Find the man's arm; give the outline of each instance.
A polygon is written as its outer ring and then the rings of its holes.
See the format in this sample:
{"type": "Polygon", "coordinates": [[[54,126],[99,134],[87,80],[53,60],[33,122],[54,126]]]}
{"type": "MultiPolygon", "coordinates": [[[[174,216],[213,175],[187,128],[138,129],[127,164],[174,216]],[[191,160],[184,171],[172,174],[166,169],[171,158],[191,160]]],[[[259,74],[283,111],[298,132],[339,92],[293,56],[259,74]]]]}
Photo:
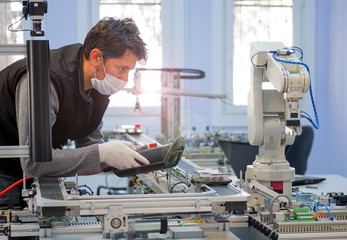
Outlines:
{"type": "MultiPolygon", "coordinates": [[[[96,173],[101,171],[100,166],[99,152],[97,144],[92,145],[76,149],[69,149],[65,150],[57,149],[52,149],[52,162],[33,162],[28,158],[21,158],[21,163],[23,171],[30,177],[44,177],[42,176],[56,177],[73,176],[77,173],[82,175],[87,174],[96,173]]],[[[27,76],[23,76],[17,86],[16,93],[16,105],[17,121],[19,137],[19,145],[28,145],[29,139],[28,95],[27,84],[27,76]]],[[[52,126],[54,125],[56,118],[56,114],[59,109],[59,101],[54,87],[51,83],[51,114],[52,126]]]]}

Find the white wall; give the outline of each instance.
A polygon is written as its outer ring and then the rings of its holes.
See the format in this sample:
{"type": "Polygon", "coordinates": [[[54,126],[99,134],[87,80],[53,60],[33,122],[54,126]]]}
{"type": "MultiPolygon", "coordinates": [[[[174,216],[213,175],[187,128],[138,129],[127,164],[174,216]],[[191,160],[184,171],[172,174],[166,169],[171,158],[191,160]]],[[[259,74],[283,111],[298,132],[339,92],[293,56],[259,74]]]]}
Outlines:
{"type": "Polygon", "coordinates": [[[330,1],[316,0],[316,89],[317,107],[319,112],[321,127],[316,133],[315,140],[308,168],[310,173],[325,173],[340,174],[347,177],[347,166],[346,127],[347,118],[346,107],[347,97],[346,93],[347,87],[345,68],[347,51],[345,46],[347,41],[347,31],[346,26],[347,18],[346,14],[347,2],[343,0],[336,0],[330,1]]]}
{"type": "Polygon", "coordinates": [[[77,17],[76,19],[77,11],[77,6],[76,1],[62,0],[52,0],[48,2],[48,10],[44,20],[45,26],[45,38],[50,41],[50,48],[53,49],[77,42],[77,17]]]}

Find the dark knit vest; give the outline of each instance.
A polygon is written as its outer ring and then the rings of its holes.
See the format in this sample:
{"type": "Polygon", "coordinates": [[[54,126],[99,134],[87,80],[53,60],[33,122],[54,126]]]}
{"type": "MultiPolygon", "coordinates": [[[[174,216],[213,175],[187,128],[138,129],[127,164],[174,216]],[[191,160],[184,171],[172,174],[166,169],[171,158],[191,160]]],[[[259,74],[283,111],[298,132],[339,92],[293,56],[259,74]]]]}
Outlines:
{"type": "MultiPolygon", "coordinates": [[[[65,144],[68,139],[72,140],[88,136],[97,128],[101,121],[109,102],[108,96],[103,95],[91,88],[89,96],[84,90],[82,62],[82,44],[74,44],[50,51],[50,79],[56,90],[59,102],[59,110],[56,114],[56,121],[52,128],[52,138],[53,148],[60,148],[65,144]]],[[[15,96],[16,86],[23,75],[26,74],[26,59],[22,59],[9,66],[0,72],[0,145],[19,145],[18,132],[16,119],[15,96]]],[[[0,174],[5,174],[14,176],[18,178],[22,178],[22,172],[19,159],[0,159],[0,174]]]]}

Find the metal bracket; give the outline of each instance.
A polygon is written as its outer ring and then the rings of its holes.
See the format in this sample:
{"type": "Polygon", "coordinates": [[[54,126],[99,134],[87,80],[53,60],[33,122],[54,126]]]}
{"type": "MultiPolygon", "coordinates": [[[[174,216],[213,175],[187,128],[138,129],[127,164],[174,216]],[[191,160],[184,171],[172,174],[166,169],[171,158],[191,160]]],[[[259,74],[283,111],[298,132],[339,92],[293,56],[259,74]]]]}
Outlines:
{"type": "Polygon", "coordinates": [[[110,206],[108,209],[108,214],[104,216],[104,227],[103,225],[104,234],[110,234],[112,238],[113,236],[114,235],[118,235],[128,231],[128,219],[127,215],[123,214],[123,210],[122,206],[110,206]]]}

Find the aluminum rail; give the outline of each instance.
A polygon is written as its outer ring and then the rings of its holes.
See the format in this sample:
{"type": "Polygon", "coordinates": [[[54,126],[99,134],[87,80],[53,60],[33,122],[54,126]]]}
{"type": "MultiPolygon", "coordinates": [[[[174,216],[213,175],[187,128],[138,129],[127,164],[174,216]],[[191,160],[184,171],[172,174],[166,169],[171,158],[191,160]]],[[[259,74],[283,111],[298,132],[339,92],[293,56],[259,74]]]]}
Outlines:
{"type": "MultiPolygon", "coordinates": [[[[200,97],[218,99],[227,99],[229,95],[225,94],[216,94],[212,93],[194,92],[186,92],[178,90],[167,90],[163,89],[161,90],[142,90],[141,94],[142,93],[158,93],[164,95],[181,96],[200,97]]],[[[130,93],[132,92],[132,88],[125,88],[122,90],[130,93]]]]}
{"type": "Polygon", "coordinates": [[[24,44],[0,44],[0,55],[26,55],[27,53],[26,49],[26,45],[24,44]]]}
{"type": "Polygon", "coordinates": [[[29,146],[27,145],[23,145],[21,146],[0,146],[0,158],[12,158],[29,157],[30,155],[29,150],[29,146]]]}

